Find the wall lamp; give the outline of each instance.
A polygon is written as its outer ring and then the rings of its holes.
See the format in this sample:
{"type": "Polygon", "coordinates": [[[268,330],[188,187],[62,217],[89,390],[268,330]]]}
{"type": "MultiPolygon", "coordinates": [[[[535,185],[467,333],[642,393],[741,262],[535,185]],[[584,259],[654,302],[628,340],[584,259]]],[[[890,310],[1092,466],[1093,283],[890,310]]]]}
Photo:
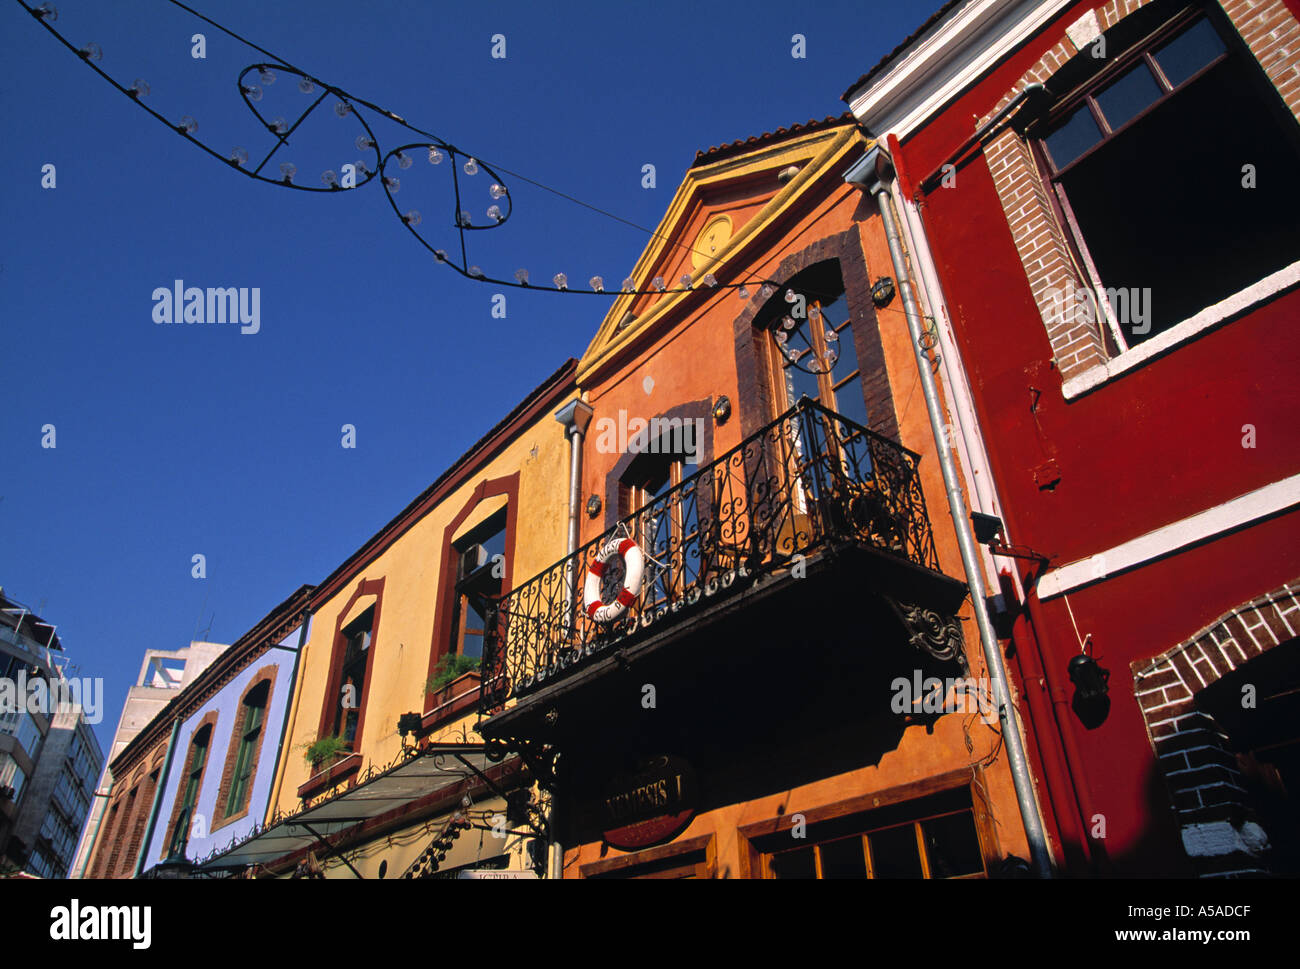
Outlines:
{"type": "Polygon", "coordinates": [[[420,713],[405,713],[400,716],[398,722],[397,729],[399,736],[404,737],[409,734],[414,734],[418,733],[422,725],[422,718],[420,713]]]}
{"type": "Polygon", "coordinates": [[[1075,685],[1079,701],[1087,703],[1094,703],[1106,697],[1108,693],[1108,684],[1109,672],[1103,668],[1090,656],[1084,653],[1076,654],[1068,663],[1068,677],[1075,685]]]}

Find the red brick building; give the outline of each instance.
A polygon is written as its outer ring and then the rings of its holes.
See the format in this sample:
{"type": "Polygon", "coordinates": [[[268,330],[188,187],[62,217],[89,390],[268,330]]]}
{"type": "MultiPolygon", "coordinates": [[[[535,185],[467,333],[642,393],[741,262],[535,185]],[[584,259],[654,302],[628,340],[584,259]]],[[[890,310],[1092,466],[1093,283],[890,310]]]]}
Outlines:
{"type": "Polygon", "coordinates": [[[1049,2],[967,0],[949,3],[843,96],[868,132],[888,144],[897,176],[891,188],[925,314],[932,318],[953,433],[973,509],[1000,517],[1003,527],[985,560],[992,580],[1001,582],[1006,645],[1056,862],[1066,872],[1122,875],[1297,873],[1300,860],[1295,793],[1300,782],[1300,738],[1294,698],[1300,679],[1300,431],[1297,426],[1300,298],[1300,4],[1293,0],[1049,2]]]}

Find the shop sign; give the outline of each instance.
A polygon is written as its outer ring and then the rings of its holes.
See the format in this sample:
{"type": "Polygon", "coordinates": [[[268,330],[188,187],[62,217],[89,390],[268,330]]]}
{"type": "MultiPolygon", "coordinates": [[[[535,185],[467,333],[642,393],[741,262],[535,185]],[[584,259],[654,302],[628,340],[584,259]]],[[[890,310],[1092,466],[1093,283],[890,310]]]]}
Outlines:
{"type": "Polygon", "coordinates": [[[601,796],[600,809],[604,839],[612,847],[622,850],[636,850],[671,841],[687,827],[696,812],[698,804],[697,787],[694,772],[689,763],[678,757],[664,755],[652,758],[633,774],[616,777],[601,796]]]}

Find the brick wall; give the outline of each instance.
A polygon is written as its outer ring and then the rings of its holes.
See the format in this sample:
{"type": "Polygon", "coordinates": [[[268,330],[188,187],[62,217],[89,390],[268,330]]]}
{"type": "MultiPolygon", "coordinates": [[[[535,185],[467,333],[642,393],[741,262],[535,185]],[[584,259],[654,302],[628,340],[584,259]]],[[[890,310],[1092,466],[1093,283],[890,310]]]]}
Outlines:
{"type": "Polygon", "coordinates": [[[1135,695],[1141,708],[1159,770],[1165,781],[1189,857],[1202,876],[1266,874],[1260,857],[1268,842],[1256,820],[1226,734],[1215,718],[1197,707],[1197,694],[1255,657],[1300,635],[1300,581],[1299,577],[1278,589],[1233,610],[1183,643],[1157,657],[1132,664],[1135,695]]]}
{"type": "MultiPolygon", "coordinates": [[[[1076,314],[1057,313],[1049,294],[1089,287],[1066,242],[1065,229],[1058,220],[1027,142],[1011,128],[984,144],[984,154],[1034,298],[1042,317],[1063,381],[1106,361],[1108,354],[1097,325],[1076,314]]],[[[1281,0],[1224,0],[1221,6],[1293,114],[1300,121],[1300,23],[1281,0]]],[[[977,124],[982,126],[1028,84],[1047,83],[1060,68],[1076,56],[1087,56],[1090,32],[1077,30],[1078,18],[977,124]]],[[[1093,9],[1097,27],[1104,33],[1150,0],[1112,0],[1093,9]]]]}

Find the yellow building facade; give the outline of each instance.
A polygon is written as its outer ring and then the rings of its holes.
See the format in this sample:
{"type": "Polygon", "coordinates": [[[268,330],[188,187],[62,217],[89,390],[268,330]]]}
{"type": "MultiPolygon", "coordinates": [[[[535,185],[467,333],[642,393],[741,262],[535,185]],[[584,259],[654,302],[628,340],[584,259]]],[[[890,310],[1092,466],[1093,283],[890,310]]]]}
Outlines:
{"type": "Polygon", "coordinates": [[[440,478],[321,583],[312,598],[311,635],[302,650],[267,822],[256,836],[209,862],[211,868],[250,870],[255,876],[373,878],[417,877],[460,869],[524,873],[534,858],[528,809],[507,803],[506,793],[528,800],[531,781],[516,757],[490,761],[476,732],[484,603],[565,553],[570,452],[565,430],[553,414],[576,396],[575,361],[570,360],[537,388],[440,478]]]}

